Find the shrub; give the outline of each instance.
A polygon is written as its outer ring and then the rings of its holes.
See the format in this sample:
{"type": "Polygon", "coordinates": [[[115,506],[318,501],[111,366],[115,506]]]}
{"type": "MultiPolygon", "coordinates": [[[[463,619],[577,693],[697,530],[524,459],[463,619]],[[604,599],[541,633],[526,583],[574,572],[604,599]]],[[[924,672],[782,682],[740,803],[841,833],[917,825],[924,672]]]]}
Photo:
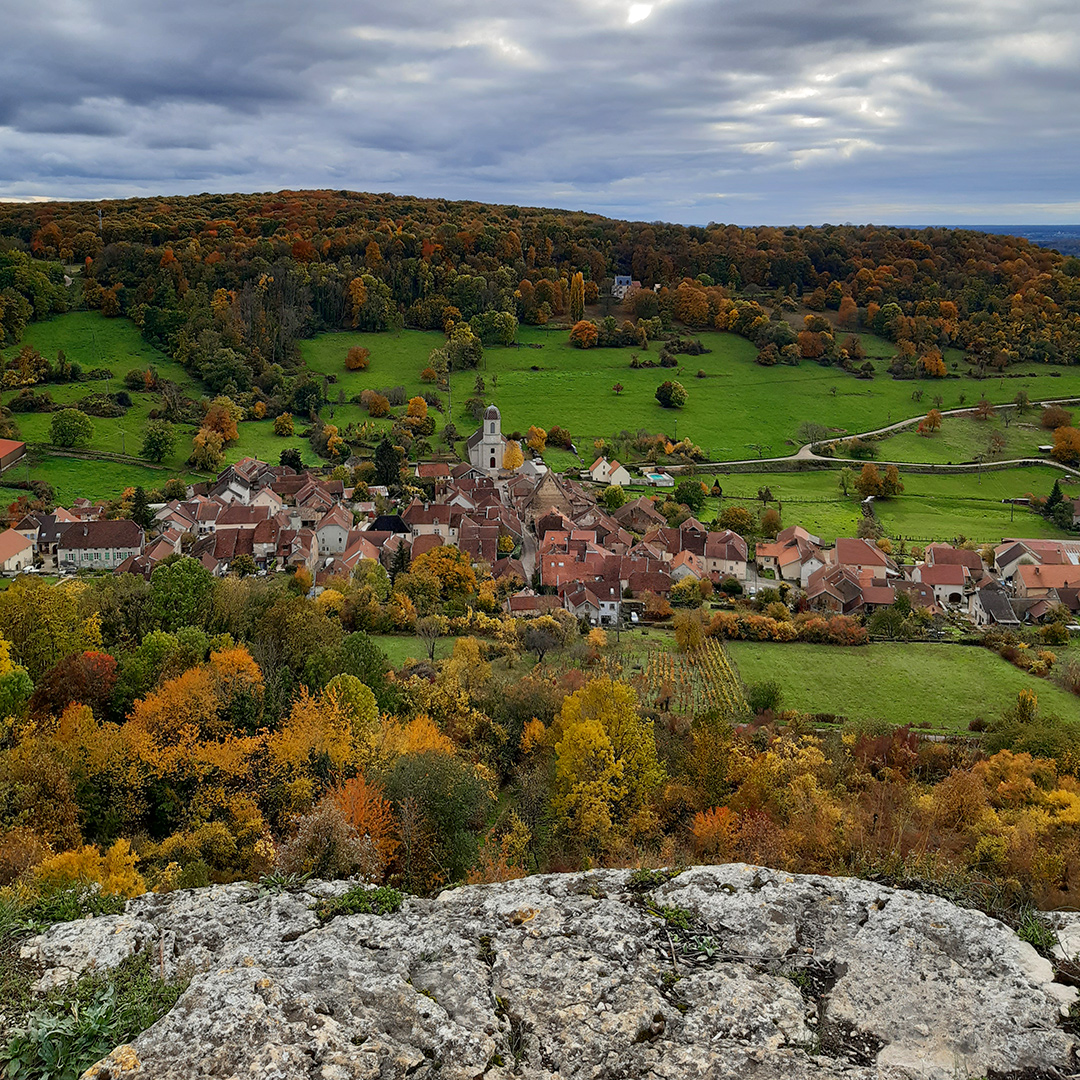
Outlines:
{"type": "Polygon", "coordinates": [[[1047,430],[1054,430],[1060,427],[1067,427],[1072,426],[1072,415],[1069,411],[1058,405],[1050,405],[1044,409],[1040,415],[1040,425],[1047,430]]]}
{"type": "Polygon", "coordinates": [[[385,915],[399,911],[405,896],[395,889],[387,887],[372,888],[358,886],[338,897],[320,902],[315,908],[316,913],[321,922],[325,923],[340,915],[362,914],[385,915]]]}
{"type": "Polygon", "coordinates": [[[362,371],[367,370],[370,364],[370,354],[367,348],[360,346],[354,346],[349,349],[346,355],[345,365],[348,370],[353,371],[362,371]]]}
{"type": "Polygon", "coordinates": [[[292,837],[282,845],[277,854],[276,865],[279,872],[287,874],[305,874],[324,879],[337,879],[359,874],[365,877],[378,877],[383,870],[377,850],[369,838],[362,837],[347,820],[340,804],[332,795],[321,800],[312,812],[297,819],[292,837]]]}
{"type": "Polygon", "coordinates": [[[688,398],[685,388],[678,381],[665,381],[657,387],[654,395],[663,408],[680,408],[685,405],[688,398]]]}

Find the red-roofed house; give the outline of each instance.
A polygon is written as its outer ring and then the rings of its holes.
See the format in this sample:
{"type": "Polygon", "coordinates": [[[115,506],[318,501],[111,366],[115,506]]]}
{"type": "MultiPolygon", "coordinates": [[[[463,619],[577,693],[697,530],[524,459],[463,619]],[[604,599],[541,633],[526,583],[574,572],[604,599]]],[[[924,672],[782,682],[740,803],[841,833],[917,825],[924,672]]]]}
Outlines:
{"type": "Polygon", "coordinates": [[[16,574],[33,563],[34,546],[32,541],[21,533],[9,528],[0,534],[0,570],[5,574],[16,574]]]}

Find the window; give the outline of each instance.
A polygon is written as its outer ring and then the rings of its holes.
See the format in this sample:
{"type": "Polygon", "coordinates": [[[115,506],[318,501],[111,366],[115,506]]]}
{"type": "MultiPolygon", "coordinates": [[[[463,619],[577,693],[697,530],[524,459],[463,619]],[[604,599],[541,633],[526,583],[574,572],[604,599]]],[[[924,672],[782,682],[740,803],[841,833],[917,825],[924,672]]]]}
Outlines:
{"type": "Polygon", "coordinates": [[[493,421],[490,425],[490,434],[494,435],[496,430],[496,426],[494,422],[493,421]]]}

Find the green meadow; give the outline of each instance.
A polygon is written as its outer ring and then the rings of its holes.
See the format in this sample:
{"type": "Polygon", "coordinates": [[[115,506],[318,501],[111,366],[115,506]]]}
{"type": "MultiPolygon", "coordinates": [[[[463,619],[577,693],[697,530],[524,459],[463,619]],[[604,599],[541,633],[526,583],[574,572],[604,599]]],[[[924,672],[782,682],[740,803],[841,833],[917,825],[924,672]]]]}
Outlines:
{"type": "MultiPolygon", "coordinates": [[[[69,360],[79,362],[85,371],[105,367],[114,374],[112,380],[43,385],[33,388],[38,392],[47,391],[57,403],[73,405],[88,394],[126,389],[123,380],[128,371],[153,365],[162,377],[178,384],[186,395],[197,400],[206,395],[206,389],[179,365],[144,340],[133,322],[125,319],[107,319],[96,312],[79,311],[28,326],[20,345],[0,352],[5,359],[10,359],[27,343],[52,360],[61,349],[69,360]]],[[[198,476],[186,464],[196,427],[177,424],[177,445],[172,455],[156,467],[146,463],[89,459],[33,449],[28,476],[50,482],[61,502],[70,502],[75,496],[113,497],[129,486],[159,487],[171,476],[198,476]]],[[[87,450],[138,458],[149,413],[161,403],[157,394],[129,391],[133,403],[122,418],[91,417],[95,434],[87,450]]],[[[240,441],[227,447],[226,460],[231,462],[249,454],[276,461],[282,449],[290,445],[300,449],[305,460],[313,464],[318,461],[305,439],[274,436],[271,420],[240,423],[240,441]]],[[[49,443],[50,413],[19,413],[14,417],[24,440],[31,445],[49,443]]],[[[7,405],[18,391],[7,391],[0,398],[7,405]]],[[[18,479],[26,479],[26,468],[19,468],[18,479]]]]}
{"type": "Polygon", "coordinates": [[[1080,719],[1080,700],[1049,681],[1025,673],[985,648],[935,643],[892,643],[853,648],[794,643],[730,642],[726,644],[745,684],[775,679],[783,685],[782,707],[808,712],[836,713],[840,710],[851,720],[885,720],[895,725],[929,725],[933,730],[966,731],[972,719],[993,720],[1013,702],[1022,688],[1037,692],[1040,711],[1074,721],[1080,719]]]}
{"type": "MultiPolygon", "coordinates": [[[[485,397],[501,408],[504,431],[525,430],[531,425],[566,427],[572,432],[583,457],[590,457],[593,438],[643,429],[692,438],[713,461],[758,457],[757,443],[763,456],[787,456],[798,445],[798,427],[807,420],[826,425],[837,435],[873,429],[925,412],[933,395],[942,394],[944,410],[974,404],[984,393],[994,402],[1011,402],[1022,388],[1034,399],[1080,394],[1080,371],[1023,364],[1010,371],[1019,377],[977,380],[966,378],[916,382],[895,380],[885,373],[893,347],[888,343],[864,334],[877,375],[865,381],[836,368],[805,361],[800,366],[764,368],[754,362],[757,350],[749,341],[731,334],[711,331],[693,332],[711,352],[698,356],[681,356],[679,368],[630,369],[631,349],[577,350],[568,344],[566,330],[521,326],[518,347],[487,347],[480,371],[463,371],[452,375],[453,421],[464,435],[476,426],[464,408],[478,374],[485,380],[485,397]],[[664,410],[653,397],[658,384],[666,379],[676,379],[685,385],[690,399],[682,410],[664,410]],[[913,401],[912,393],[922,389],[922,401],[913,401]]],[[[337,377],[329,395],[343,389],[346,400],[368,387],[404,386],[411,395],[427,388],[418,379],[431,350],[442,345],[442,334],[403,330],[397,334],[330,333],[302,343],[303,359],[312,370],[337,377]],[[364,345],[372,354],[368,372],[346,372],[343,358],[352,345],[364,345]]],[[[364,412],[353,405],[340,408],[339,419],[361,419],[364,412]]],[[[654,343],[648,351],[636,350],[641,359],[658,356],[660,346],[654,343]]]]}
{"type": "MultiPolygon", "coordinates": [[[[707,331],[696,334],[711,351],[699,357],[681,356],[681,368],[630,369],[631,349],[580,351],[569,346],[565,330],[522,326],[517,347],[488,347],[480,370],[452,374],[453,419],[463,438],[476,426],[465,405],[482,377],[485,398],[501,407],[506,432],[559,425],[571,430],[584,463],[593,460],[593,439],[641,429],[691,437],[715,460],[790,454],[798,443],[798,426],[810,419],[842,434],[873,428],[925,411],[929,394],[942,393],[944,409],[974,402],[985,392],[994,401],[1011,401],[1021,388],[1034,398],[1080,394],[1080,370],[1019,368],[1019,379],[950,379],[931,384],[895,381],[883,373],[894,350],[889,343],[865,334],[863,340],[879,374],[868,381],[812,363],[764,368],[754,362],[755,347],[735,335],[707,331]],[[666,378],[678,378],[690,393],[685,409],[665,411],[654,399],[655,387],[666,378]],[[911,399],[917,389],[925,391],[921,403],[911,399]]],[[[1001,505],[1002,498],[1049,490],[1054,474],[1047,468],[965,476],[907,477],[904,497],[879,504],[879,515],[891,535],[996,538],[1008,534],[1059,535],[1046,521],[1001,505]]],[[[365,409],[348,401],[366,388],[404,387],[410,396],[432,389],[418,378],[432,350],[444,342],[440,333],[405,331],[390,334],[326,333],[300,343],[307,368],[325,377],[328,400],[322,419],[341,428],[370,421],[365,409]],[[348,372],[343,365],[347,349],[359,343],[372,352],[367,372],[348,372]]],[[[143,340],[133,322],[75,311],[29,327],[23,340],[51,358],[61,349],[86,369],[108,367],[114,380],[42,386],[60,403],[73,403],[88,393],[121,389],[126,371],[151,364],[196,400],[207,391],[180,366],[143,340]]],[[[113,462],[35,451],[29,476],[50,481],[64,501],[77,495],[110,496],[135,483],[154,488],[170,476],[193,476],[186,463],[194,427],[179,426],[176,452],[158,468],[135,461],[113,462]]],[[[783,501],[786,521],[797,520],[827,538],[853,531],[858,511],[854,501],[838,495],[835,473],[722,475],[725,493],[753,497],[764,483],[783,501]]],[[[987,422],[947,417],[932,439],[906,431],[883,442],[881,459],[959,462],[985,451],[991,431],[1000,430],[1007,440],[1002,457],[1031,455],[1045,436],[1030,416],[1006,429],[999,417],[987,422]]],[[[96,433],[88,449],[137,459],[155,395],[133,391],[132,406],[122,419],[93,418],[96,433]]],[[[306,463],[319,463],[305,439],[277,437],[270,420],[241,422],[239,442],[227,447],[227,462],[249,454],[275,462],[285,447],[297,447],[306,463]]],[[[30,445],[48,443],[50,414],[19,414],[15,420],[30,445]]],[[[557,470],[579,465],[579,458],[553,447],[546,459],[557,470]]],[[[390,419],[373,422],[377,432],[390,429],[390,419]]],[[[435,419],[440,430],[449,417],[445,412],[435,419]]],[[[640,357],[657,356],[655,344],[640,357]]]]}

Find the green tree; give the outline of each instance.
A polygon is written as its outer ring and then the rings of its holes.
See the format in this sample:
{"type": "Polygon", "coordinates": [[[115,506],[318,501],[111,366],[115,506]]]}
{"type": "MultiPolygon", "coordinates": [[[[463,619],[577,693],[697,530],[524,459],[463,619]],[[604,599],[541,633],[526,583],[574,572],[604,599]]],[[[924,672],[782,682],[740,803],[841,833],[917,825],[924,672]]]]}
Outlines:
{"type": "Polygon", "coordinates": [[[695,479],[688,479],[680,482],[673,493],[676,501],[687,506],[696,516],[705,505],[706,493],[700,481],[695,479]]]}
{"type": "Polygon", "coordinates": [[[374,456],[377,483],[386,486],[400,483],[401,454],[396,446],[384,437],[376,448],[374,456]]]}
{"type": "Polygon", "coordinates": [[[55,445],[65,447],[85,446],[92,440],[94,433],[94,426],[88,415],[79,410],[70,408],[58,411],[53,415],[50,425],[50,441],[55,445]]]}
{"type": "Polygon", "coordinates": [[[160,462],[173,453],[176,440],[175,429],[171,423],[161,420],[151,420],[147,425],[141,452],[143,457],[153,462],[160,462]]]}
{"type": "Polygon", "coordinates": [[[483,357],[483,346],[481,340],[466,323],[460,323],[451,330],[446,349],[450,369],[456,371],[478,367],[483,357]]]}
{"type": "Polygon", "coordinates": [[[674,381],[665,381],[656,388],[655,397],[664,408],[680,408],[684,406],[688,398],[687,392],[680,382],[674,381]]]}
{"type": "Polygon", "coordinates": [[[601,499],[608,511],[613,512],[624,505],[627,497],[622,487],[616,484],[613,484],[606,487],[601,496],[601,499]]]}
{"type": "Polygon", "coordinates": [[[839,471],[837,486],[844,496],[848,496],[854,486],[855,478],[854,471],[849,467],[846,466],[839,471]]]}
{"type": "Polygon", "coordinates": [[[210,603],[214,587],[214,578],[199,560],[185,556],[175,556],[165,560],[154,569],[151,578],[151,609],[161,628],[170,631],[186,626],[203,626],[210,614],[210,603]]]}
{"type": "Polygon", "coordinates": [[[150,508],[146,490],[141,486],[137,486],[133,494],[130,518],[145,530],[150,527],[153,520],[153,513],[150,508]]]}

